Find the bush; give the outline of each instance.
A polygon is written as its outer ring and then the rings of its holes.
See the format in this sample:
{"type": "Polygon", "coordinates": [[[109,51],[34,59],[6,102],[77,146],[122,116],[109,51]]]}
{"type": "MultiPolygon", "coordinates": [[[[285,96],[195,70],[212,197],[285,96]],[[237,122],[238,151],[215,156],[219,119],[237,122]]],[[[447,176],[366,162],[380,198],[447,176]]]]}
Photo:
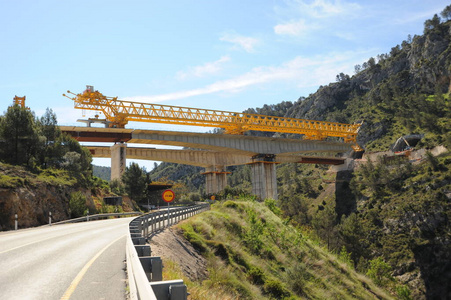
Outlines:
{"type": "Polygon", "coordinates": [[[305,294],[305,288],[306,282],[311,276],[307,269],[306,265],[304,263],[300,262],[301,263],[297,263],[287,270],[287,282],[291,288],[296,294],[300,296],[305,294]]]}
{"type": "Polygon", "coordinates": [[[380,285],[384,284],[387,280],[391,278],[390,274],[391,270],[391,267],[381,258],[383,257],[377,257],[376,259],[370,260],[369,265],[370,263],[370,266],[368,270],[366,275],[372,279],[376,284],[380,285]]]}
{"type": "Polygon", "coordinates": [[[70,214],[72,218],[82,217],[87,209],[86,202],[86,197],[80,192],[76,192],[71,194],[70,198],[69,203],[70,214]]]}
{"type": "Polygon", "coordinates": [[[194,202],[198,202],[201,201],[201,195],[198,193],[190,193],[189,196],[189,200],[194,202]]]}
{"type": "Polygon", "coordinates": [[[289,296],[290,294],[279,280],[271,279],[267,281],[266,281],[263,288],[266,294],[268,294],[273,297],[277,299],[282,299],[285,297],[289,296]]]}
{"type": "Polygon", "coordinates": [[[247,276],[252,283],[258,285],[263,285],[265,282],[265,275],[263,271],[259,268],[254,266],[253,265],[247,273],[247,276]]]}
{"type": "Polygon", "coordinates": [[[277,205],[276,200],[272,199],[265,199],[264,203],[275,215],[280,216],[281,214],[281,210],[277,205]]]}
{"type": "Polygon", "coordinates": [[[411,296],[411,292],[409,288],[407,286],[401,285],[403,286],[397,286],[396,289],[396,293],[399,299],[404,300],[412,300],[411,296]]]}

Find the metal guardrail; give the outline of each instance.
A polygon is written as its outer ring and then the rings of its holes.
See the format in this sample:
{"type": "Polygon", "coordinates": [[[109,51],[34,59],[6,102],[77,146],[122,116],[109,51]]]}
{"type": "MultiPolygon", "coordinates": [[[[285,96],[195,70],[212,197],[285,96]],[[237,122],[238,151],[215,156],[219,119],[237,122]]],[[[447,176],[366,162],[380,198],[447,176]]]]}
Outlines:
{"type": "Polygon", "coordinates": [[[201,204],[192,206],[175,208],[150,213],[136,218],[130,222],[126,250],[127,270],[129,282],[130,299],[171,300],[186,300],[187,296],[186,285],[183,284],[183,280],[162,281],[162,263],[160,257],[152,257],[150,246],[146,244],[150,239],[153,234],[192,216],[199,213],[210,209],[210,204],[201,204]]]}
{"type": "Polygon", "coordinates": [[[74,223],[88,221],[93,220],[97,220],[110,217],[114,217],[118,216],[122,217],[123,216],[127,216],[142,215],[142,212],[127,212],[123,213],[109,213],[99,214],[89,215],[77,218],[62,221],[54,223],[51,224],[56,225],[70,223],[74,223]]]}

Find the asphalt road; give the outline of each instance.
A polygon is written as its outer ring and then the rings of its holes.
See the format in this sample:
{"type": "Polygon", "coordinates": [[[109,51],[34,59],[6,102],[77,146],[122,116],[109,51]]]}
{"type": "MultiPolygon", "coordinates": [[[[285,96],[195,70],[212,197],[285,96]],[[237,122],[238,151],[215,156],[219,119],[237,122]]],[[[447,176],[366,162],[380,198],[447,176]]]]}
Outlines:
{"type": "Polygon", "coordinates": [[[123,218],[72,224],[57,225],[0,233],[0,299],[40,299],[50,300],[55,299],[106,299],[110,300],[125,299],[126,286],[125,261],[125,244],[128,225],[132,218],[123,218]]]}

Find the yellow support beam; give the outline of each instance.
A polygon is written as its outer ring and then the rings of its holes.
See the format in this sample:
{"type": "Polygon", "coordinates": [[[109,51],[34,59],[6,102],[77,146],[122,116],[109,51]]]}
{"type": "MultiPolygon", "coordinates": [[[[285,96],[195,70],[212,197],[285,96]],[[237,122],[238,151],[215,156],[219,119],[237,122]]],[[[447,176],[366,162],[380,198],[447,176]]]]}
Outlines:
{"type": "Polygon", "coordinates": [[[129,121],[147,122],[224,128],[227,134],[241,134],[249,130],[301,134],[305,135],[306,139],[322,140],[328,137],[342,137],[344,142],[355,143],[354,149],[359,149],[356,139],[361,124],[347,124],[332,122],[309,120],[262,115],[193,108],[118,100],[118,97],[107,97],[95,90],[89,85],[82,94],[75,94],[68,91],[73,97],[62,95],[74,101],[74,108],[101,111],[107,120],[111,122],[111,127],[124,128],[129,121]]]}

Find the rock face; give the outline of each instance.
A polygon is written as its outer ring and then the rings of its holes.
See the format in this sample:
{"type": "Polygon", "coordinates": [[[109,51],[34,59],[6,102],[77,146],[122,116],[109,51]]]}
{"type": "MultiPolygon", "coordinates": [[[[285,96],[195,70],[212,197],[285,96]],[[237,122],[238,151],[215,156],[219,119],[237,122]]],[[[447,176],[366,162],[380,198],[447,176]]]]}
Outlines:
{"type": "MultiPolygon", "coordinates": [[[[421,36],[416,36],[410,41],[404,41],[401,46],[393,47],[389,54],[378,55],[377,59],[371,58],[362,65],[362,69],[355,75],[351,77],[342,73],[337,76],[337,81],[326,86],[322,86],[314,93],[305,98],[301,97],[286,113],[284,117],[332,121],[346,123],[361,121],[362,116],[350,115],[350,106],[354,110],[360,106],[367,106],[379,103],[383,99],[391,99],[396,102],[396,96],[415,92],[429,94],[433,94],[439,90],[443,93],[451,92],[451,21],[448,21],[427,32],[421,36]]],[[[359,143],[363,145],[381,137],[386,133],[390,123],[383,120],[374,120],[370,122],[366,118],[359,134],[359,143]]]]}
{"type": "MultiPolygon", "coordinates": [[[[42,225],[48,223],[49,212],[52,212],[52,222],[69,219],[69,203],[70,195],[79,189],[68,186],[51,185],[46,183],[39,183],[35,185],[25,185],[21,187],[13,188],[0,188],[0,230],[9,230],[14,229],[15,214],[18,214],[18,222],[19,228],[24,228],[42,225]]],[[[90,195],[87,191],[87,199],[91,199],[90,195]]]]}

